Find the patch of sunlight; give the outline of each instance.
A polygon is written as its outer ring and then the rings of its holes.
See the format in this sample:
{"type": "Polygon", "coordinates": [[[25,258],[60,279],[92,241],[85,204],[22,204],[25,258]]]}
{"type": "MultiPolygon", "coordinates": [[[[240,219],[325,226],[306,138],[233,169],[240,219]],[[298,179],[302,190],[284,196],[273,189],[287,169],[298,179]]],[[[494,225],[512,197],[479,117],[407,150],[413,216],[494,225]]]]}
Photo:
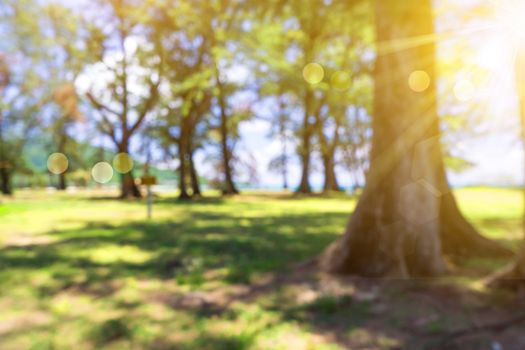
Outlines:
{"type": "Polygon", "coordinates": [[[210,233],[205,234],[205,237],[207,241],[227,241],[231,239],[231,236],[227,235],[223,233],[210,232],[210,233]]]}
{"type": "Polygon", "coordinates": [[[53,314],[58,315],[66,315],[69,317],[73,316],[77,317],[79,316],[88,315],[93,312],[93,303],[92,298],[85,295],[77,295],[69,293],[61,293],[54,297],[49,303],[49,308],[53,314]]]}
{"type": "Polygon", "coordinates": [[[129,245],[104,244],[98,247],[86,249],[80,252],[74,252],[75,256],[85,256],[95,263],[106,264],[110,264],[118,262],[122,262],[140,264],[150,260],[154,254],[149,252],[146,252],[135,246],[129,245]]]}
{"type": "Polygon", "coordinates": [[[163,303],[150,303],[148,304],[141,305],[140,309],[136,311],[142,315],[140,316],[151,320],[159,322],[160,321],[169,321],[174,318],[174,314],[173,310],[170,306],[163,303]]]}
{"type": "Polygon", "coordinates": [[[327,339],[327,338],[321,335],[311,333],[308,329],[301,329],[298,325],[291,323],[281,323],[267,330],[260,334],[257,340],[255,348],[257,349],[274,350],[295,349],[293,350],[342,350],[343,348],[327,339]]]}
{"type": "Polygon", "coordinates": [[[455,193],[462,211],[472,218],[484,217],[511,218],[520,216],[522,211],[522,194],[520,190],[516,189],[481,188],[468,188],[455,191],[455,193]]]}
{"type": "Polygon", "coordinates": [[[120,305],[129,305],[140,304],[142,301],[142,293],[138,289],[125,285],[118,290],[114,295],[115,302],[120,305]]]}

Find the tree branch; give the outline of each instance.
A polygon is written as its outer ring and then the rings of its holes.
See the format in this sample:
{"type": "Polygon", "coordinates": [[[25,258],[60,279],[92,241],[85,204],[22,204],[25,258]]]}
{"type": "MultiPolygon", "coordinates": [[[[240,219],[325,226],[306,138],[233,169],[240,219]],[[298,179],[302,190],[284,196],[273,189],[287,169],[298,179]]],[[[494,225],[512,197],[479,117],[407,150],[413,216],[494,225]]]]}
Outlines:
{"type": "Polygon", "coordinates": [[[120,118],[121,114],[116,111],[112,109],[106,105],[97,100],[91,92],[89,92],[86,94],[89,100],[94,107],[101,112],[107,112],[112,114],[120,118]]]}

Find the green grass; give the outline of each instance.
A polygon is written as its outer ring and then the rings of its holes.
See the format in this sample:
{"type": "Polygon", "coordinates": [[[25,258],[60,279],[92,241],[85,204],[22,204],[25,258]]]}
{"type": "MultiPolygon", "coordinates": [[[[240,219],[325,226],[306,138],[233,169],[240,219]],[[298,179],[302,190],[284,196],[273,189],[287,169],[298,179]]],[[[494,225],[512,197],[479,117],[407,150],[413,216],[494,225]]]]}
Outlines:
{"type": "MultiPolygon", "coordinates": [[[[238,298],[219,309],[208,298],[220,300],[236,293],[241,294],[248,284],[260,281],[273,272],[286,272],[291,263],[299,262],[315,255],[342,232],[356,201],[346,196],[298,198],[281,195],[248,194],[228,199],[212,197],[189,203],[181,202],[166,197],[156,198],[153,221],[146,220],[144,202],[109,200],[104,192],[67,194],[39,192],[19,192],[14,199],[4,199],[0,207],[0,349],[254,349],[340,349],[345,347],[338,339],[318,335],[335,326],[350,338],[367,338],[370,330],[364,326],[375,315],[370,303],[350,297],[320,296],[302,305],[297,305],[286,290],[276,290],[258,297],[256,303],[238,298]]],[[[457,193],[464,212],[489,236],[513,246],[520,235],[520,193],[512,190],[468,189],[457,193]]],[[[484,271],[495,267],[490,261],[474,262],[468,262],[484,271]]],[[[383,334],[375,344],[393,344],[389,334],[383,334]]]]}

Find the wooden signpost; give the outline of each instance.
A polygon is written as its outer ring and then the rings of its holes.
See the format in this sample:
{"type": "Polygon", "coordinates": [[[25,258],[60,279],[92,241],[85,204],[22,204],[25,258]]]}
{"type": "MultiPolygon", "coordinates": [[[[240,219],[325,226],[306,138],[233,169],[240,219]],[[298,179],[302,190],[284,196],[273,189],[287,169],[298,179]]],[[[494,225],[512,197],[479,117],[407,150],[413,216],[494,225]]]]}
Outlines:
{"type": "Polygon", "coordinates": [[[147,218],[150,219],[152,218],[152,214],[153,198],[152,191],[151,187],[157,184],[157,180],[155,176],[153,176],[149,175],[149,167],[147,164],[145,167],[144,175],[141,179],[141,184],[147,188],[147,218]]]}

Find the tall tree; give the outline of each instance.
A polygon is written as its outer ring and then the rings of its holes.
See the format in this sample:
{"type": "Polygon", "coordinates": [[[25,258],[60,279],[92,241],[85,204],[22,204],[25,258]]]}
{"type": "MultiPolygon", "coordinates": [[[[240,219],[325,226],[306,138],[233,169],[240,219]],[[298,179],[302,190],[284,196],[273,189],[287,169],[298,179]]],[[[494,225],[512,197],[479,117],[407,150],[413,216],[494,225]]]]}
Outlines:
{"type": "MultiPolygon", "coordinates": [[[[146,45],[147,36],[144,32],[148,18],[144,16],[145,10],[134,2],[118,0],[109,2],[98,11],[108,14],[102,21],[95,21],[89,40],[86,44],[86,49],[95,51],[99,59],[97,66],[104,66],[104,75],[110,77],[104,82],[98,81],[93,85],[98,85],[97,91],[88,91],[87,96],[93,107],[97,111],[100,118],[97,123],[99,130],[110,138],[114,144],[117,152],[130,154],[132,137],[136,134],[143,125],[148,115],[154,108],[159,96],[159,86],[162,80],[162,70],[163,64],[162,55],[157,55],[161,47],[157,39],[146,45]],[[144,84],[144,87],[137,88],[137,84],[144,84]]],[[[132,170],[121,176],[121,197],[141,197],[141,193],[135,183],[132,170]]]]}
{"type": "Polygon", "coordinates": [[[39,64],[43,49],[40,33],[40,22],[35,20],[41,7],[31,0],[24,0],[18,1],[8,0],[0,3],[0,29],[5,35],[5,39],[0,44],[0,170],[0,191],[5,194],[13,194],[13,175],[24,167],[23,149],[32,135],[32,132],[37,124],[37,115],[48,96],[48,92],[42,83],[41,68],[39,64]]]}
{"type": "Polygon", "coordinates": [[[376,35],[378,49],[375,67],[375,93],[373,117],[373,133],[370,168],[365,189],[342,237],[331,245],[320,257],[321,266],[326,270],[343,273],[355,273],[367,276],[430,276],[442,274],[447,270],[441,253],[509,253],[504,249],[478,235],[460,213],[446,179],[442,156],[436,98],[435,43],[429,42],[411,47],[398,45],[411,38],[426,37],[434,33],[431,0],[408,0],[401,2],[394,0],[376,0],[374,4],[376,35]]]}
{"type": "MultiPolygon", "coordinates": [[[[79,100],[74,83],[80,73],[91,57],[91,55],[80,47],[85,24],[82,18],[63,5],[51,3],[44,7],[43,25],[42,36],[46,38],[45,55],[42,59],[49,76],[47,83],[53,91],[53,100],[56,108],[52,108],[49,124],[49,130],[52,136],[52,152],[58,152],[71,156],[75,151],[75,143],[70,131],[78,121],[83,120],[83,116],[79,111],[79,100]]],[[[65,190],[67,186],[66,171],[58,174],[58,190],[65,190]]]]}
{"type": "Polygon", "coordinates": [[[283,190],[289,190],[288,175],[290,158],[288,152],[288,147],[290,140],[290,133],[291,129],[290,125],[290,118],[288,114],[290,110],[288,107],[287,96],[281,93],[278,95],[278,110],[274,119],[275,119],[276,123],[274,123],[271,132],[271,137],[277,137],[281,145],[281,149],[280,154],[271,160],[269,164],[269,170],[281,174],[283,183],[283,190]]]}
{"type": "Polygon", "coordinates": [[[343,102],[338,105],[340,106],[332,106],[328,108],[324,108],[321,106],[315,114],[316,125],[316,131],[323,165],[324,175],[324,179],[323,192],[341,191],[339,185],[335,169],[336,165],[336,152],[340,144],[340,134],[343,121],[346,115],[346,107],[343,102]],[[326,129],[330,116],[332,116],[331,132],[326,129]],[[323,109],[325,109],[325,113],[323,113],[323,109]],[[326,135],[329,131],[330,135],[326,135]]]}
{"type": "MultiPolygon", "coordinates": [[[[310,1],[306,7],[303,1],[292,1],[290,5],[297,17],[297,22],[302,33],[299,42],[299,47],[302,54],[302,66],[305,67],[309,64],[315,62],[319,52],[320,46],[324,44],[328,34],[326,22],[322,18],[329,18],[329,13],[328,9],[336,3],[326,3],[320,0],[310,1]]],[[[302,125],[299,131],[299,136],[300,142],[298,146],[298,152],[301,162],[301,177],[297,192],[302,193],[310,193],[312,190],[310,181],[312,146],[312,138],[315,132],[315,90],[315,86],[304,85],[305,89],[302,91],[303,111],[302,125]]]]}
{"type": "Polygon", "coordinates": [[[234,117],[235,112],[230,100],[236,90],[236,86],[231,82],[227,81],[227,71],[235,61],[235,52],[231,52],[228,46],[235,47],[231,40],[238,37],[240,30],[238,26],[241,22],[240,18],[242,1],[233,1],[229,2],[221,1],[209,1],[206,7],[206,17],[208,21],[208,36],[211,40],[213,46],[212,51],[214,75],[214,86],[216,93],[215,95],[219,118],[218,132],[219,130],[223,175],[223,185],[222,192],[227,195],[238,194],[239,191],[234,181],[234,172],[233,165],[235,140],[232,136],[235,130],[231,130],[238,124],[234,117]]]}

